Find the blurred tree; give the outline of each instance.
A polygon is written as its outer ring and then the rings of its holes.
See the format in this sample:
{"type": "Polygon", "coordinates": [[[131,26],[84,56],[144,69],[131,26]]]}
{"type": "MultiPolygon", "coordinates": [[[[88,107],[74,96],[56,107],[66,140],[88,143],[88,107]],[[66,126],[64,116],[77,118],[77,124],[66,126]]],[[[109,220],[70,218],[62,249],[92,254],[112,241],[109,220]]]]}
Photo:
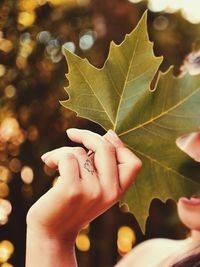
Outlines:
{"type": "MultiPolygon", "coordinates": [[[[146,8],[146,2],[134,4],[126,0],[97,1],[81,0],[32,0],[28,1],[22,0],[15,1],[9,0],[1,0],[0,6],[0,166],[0,263],[8,261],[16,267],[24,266],[25,242],[25,219],[26,213],[31,204],[50,187],[57,174],[53,171],[43,166],[40,159],[40,155],[49,150],[64,145],[72,145],[66,138],[65,130],[70,127],[78,127],[91,129],[102,134],[103,130],[99,126],[85,120],[76,117],[72,112],[61,107],[58,101],[67,97],[63,89],[67,84],[65,77],[67,66],[62,54],[62,45],[74,52],[82,57],[87,57],[92,64],[101,67],[107,56],[111,40],[120,43],[124,38],[125,34],[130,32],[136,25],[139,19],[146,8]],[[11,243],[2,243],[8,239],[11,243]]],[[[137,244],[146,238],[161,236],[179,238],[184,236],[186,232],[185,228],[179,224],[175,210],[175,204],[170,201],[165,205],[155,200],[151,206],[146,236],[143,236],[133,216],[126,212],[124,213],[116,206],[99,218],[81,233],[86,236],[79,240],[77,253],[80,266],[112,266],[120,256],[125,254],[129,250],[119,245],[117,234],[118,228],[123,225],[128,225],[135,231],[137,244]]],[[[155,43],[154,47],[156,55],[165,55],[161,70],[166,70],[171,64],[175,65],[177,74],[185,56],[197,42],[199,31],[199,25],[190,23],[183,18],[180,13],[172,14],[150,12],[148,24],[150,37],[155,43]]]]}

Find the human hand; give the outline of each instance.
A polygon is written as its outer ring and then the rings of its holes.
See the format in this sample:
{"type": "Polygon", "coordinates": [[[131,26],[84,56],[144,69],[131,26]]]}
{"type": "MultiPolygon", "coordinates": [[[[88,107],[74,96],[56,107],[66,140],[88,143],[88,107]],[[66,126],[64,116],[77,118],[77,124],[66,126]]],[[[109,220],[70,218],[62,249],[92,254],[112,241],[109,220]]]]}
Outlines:
{"type": "Polygon", "coordinates": [[[63,238],[74,240],[77,234],[81,229],[85,225],[117,202],[133,181],[141,167],[141,161],[127,148],[123,144],[114,132],[110,130],[104,137],[86,130],[70,129],[67,132],[69,138],[73,141],[84,145],[84,147],[94,152],[92,156],[88,157],[86,150],[80,147],[64,147],[48,152],[42,156],[42,159],[49,168],[58,168],[60,176],[55,185],[32,206],[27,215],[27,225],[32,231],[41,232],[56,239],[63,238]]]}

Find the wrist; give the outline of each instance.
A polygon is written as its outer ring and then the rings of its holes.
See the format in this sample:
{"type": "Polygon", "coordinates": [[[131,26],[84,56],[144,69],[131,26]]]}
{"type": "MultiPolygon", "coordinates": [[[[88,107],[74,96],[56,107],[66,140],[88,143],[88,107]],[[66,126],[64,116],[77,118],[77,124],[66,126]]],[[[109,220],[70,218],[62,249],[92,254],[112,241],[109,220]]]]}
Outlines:
{"type": "Polygon", "coordinates": [[[27,234],[26,257],[26,267],[31,267],[40,266],[47,267],[56,266],[60,267],[65,266],[70,266],[75,267],[77,266],[76,262],[74,244],[76,239],[59,238],[53,235],[50,235],[43,231],[39,230],[32,229],[27,226],[27,234]],[[39,258],[38,255],[42,255],[39,258]]]}
{"type": "Polygon", "coordinates": [[[41,238],[47,241],[53,241],[62,244],[62,242],[64,242],[68,244],[73,246],[75,242],[77,235],[79,231],[71,227],[71,228],[67,227],[67,224],[63,224],[63,222],[62,221],[62,226],[55,223],[49,223],[41,221],[37,219],[37,212],[36,214],[30,210],[29,211],[26,218],[27,230],[27,235],[31,235],[34,238],[35,237],[41,238]]]}
{"type": "Polygon", "coordinates": [[[45,228],[32,226],[28,225],[27,226],[27,239],[40,240],[41,240],[46,243],[53,246],[53,245],[62,247],[62,246],[70,248],[70,247],[74,247],[77,234],[78,233],[68,233],[62,234],[61,232],[53,230],[53,229],[50,230],[45,228]]]}

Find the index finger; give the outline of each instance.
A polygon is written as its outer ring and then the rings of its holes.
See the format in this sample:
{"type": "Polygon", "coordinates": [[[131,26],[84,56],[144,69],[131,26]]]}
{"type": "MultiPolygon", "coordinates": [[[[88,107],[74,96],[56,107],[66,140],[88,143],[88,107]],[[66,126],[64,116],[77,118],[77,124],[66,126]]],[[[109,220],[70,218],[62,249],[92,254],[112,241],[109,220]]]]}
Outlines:
{"type": "Polygon", "coordinates": [[[66,131],[68,135],[71,140],[78,143],[82,143],[86,148],[95,152],[94,157],[94,165],[97,171],[98,176],[104,192],[108,195],[111,193],[111,190],[115,192],[119,190],[118,170],[117,166],[116,155],[115,147],[101,136],[97,134],[87,130],[81,130],[72,128],[66,131]]]}

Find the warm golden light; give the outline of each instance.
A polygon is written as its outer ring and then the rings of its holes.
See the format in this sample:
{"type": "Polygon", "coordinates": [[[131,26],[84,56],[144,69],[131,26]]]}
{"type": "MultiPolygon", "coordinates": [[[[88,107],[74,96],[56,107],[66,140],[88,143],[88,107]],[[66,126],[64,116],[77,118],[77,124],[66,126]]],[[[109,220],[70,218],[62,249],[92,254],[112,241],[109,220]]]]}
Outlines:
{"type": "Polygon", "coordinates": [[[3,225],[7,223],[8,221],[8,216],[3,208],[0,206],[0,225],[3,225]]]}
{"type": "Polygon", "coordinates": [[[81,251],[85,252],[89,250],[90,248],[90,241],[89,237],[85,234],[79,234],[76,239],[76,247],[81,251]]]}
{"type": "Polygon", "coordinates": [[[171,13],[172,13],[176,12],[180,10],[184,18],[192,23],[199,23],[200,21],[200,11],[199,13],[200,6],[200,2],[195,0],[189,0],[191,1],[185,0],[158,0],[149,0],[148,3],[148,7],[151,11],[156,12],[161,12],[165,11],[171,13]]]}
{"type": "Polygon", "coordinates": [[[129,252],[130,250],[131,252],[132,246],[132,241],[131,243],[130,239],[125,238],[121,238],[117,240],[117,245],[119,254],[122,255],[123,255],[129,252]]]}
{"type": "Polygon", "coordinates": [[[19,0],[19,7],[21,10],[25,10],[29,11],[27,10],[31,11],[35,9],[38,5],[37,1],[35,0],[28,0],[30,1],[24,0],[19,0]]]}
{"type": "Polygon", "coordinates": [[[119,228],[118,233],[118,237],[117,242],[118,250],[121,256],[129,252],[132,248],[134,243],[135,243],[136,239],[134,231],[129,227],[127,226],[123,226],[119,228]]]}
{"type": "Polygon", "coordinates": [[[3,182],[0,182],[0,197],[3,198],[7,197],[9,194],[9,188],[7,184],[3,182]]]}
{"type": "Polygon", "coordinates": [[[21,56],[18,56],[16,59],[16,64],[19,69],[25,69],[27,66],[27,59],[21,56]]]}
{"type": "Polygon", "coordinates": [[[7,263],[4,263],[0,266],[3,267],[15,267],[9,263],[5,262],[7,263]]]}
{"type": "Polygon", "coordinates": [[[69,4],[71,3],[72,5],[74,2],[74,0],[48,0],[49,4],[50,2],[51,4],[57,6],[55,5],[69,4]]]}
{"type": "Polygon", "coordinates": [[[19,13],[18,20],[19,24],[20,24],[24,27],[30,27],[35,21],[36,17],[35,12],[31,11],[28,12],[24,11],[19,13]]]}
{"type": "Polygon", "coordinates": [[[129,227],[127,226],[123,226],[119,228],[118,233],[118,238],[125,237],[129,239],[133,242],[135,242],[136,239],[134,231],[129,227]]]}
{"type": "Polygon", "coordinates": [[[14,86],[12,85],[8,85],[5,89],[4,91],[5,95],[7,98],[11,98],[15,96],[16,92],[16,90],[14,86]]]}
{"type": "Polygon", "coordinates": [[[5,182],[6,182],[6,183],[10,181],[11,175],[10,171],[4,166],[2,165],[0,165],[0,181],[5,182]]]}
{"type": "Polygon", "coordinates": [[[21,162],[18,158],[14,158],[12,159],[11,159],[9,163],[9,167],[12,172],[17,173],[21,170],[21,162]]]}
{"type": "Polygon", "coordinates": [[[5,118],[0,126],[0,138],[5,141],[9,141],[11,139],[16,136],[16,133],[17,135],[20,129],[19,128],[19,124],[17,120],[13,117],[8,117],[6,118],[5,118]]]}
{"type": "Polygon", "coordinates": [[[9,53],[13,48],[13,43],[11,41],[0,37],[0,50],[6,53],[9,53]]]}
{"type": "Polygon", "coordinates": [[[10,202],[11,201],[9,201],[5,199],[0,199],[0,205],[1,209],[5,212],[6,215],[9,215],[10,214],[12,210],[12,206],[10,202]]]}
{"type": "Polygon", "coordinates": [[[0,64],[0,77],[4,76],[4,75],[6,71],[6,69],[4,65],[0,64]]]}
{"type": "Polygon", "coordinates": [[[14,248],[13,244],[9,241],[7,240],[5,240],[1,242],[0,245],[0,262],[3,263],[7,261],[13,253],[14,252],[14,248]]]}
{"type": "Polygon", "coordinates": [[[30,141],[34,141],[38,139],[39,134],[38,129],[34,126],[30,126],[28,129],[28,138],[30,141]]]}
{"type": "Polygon", "coordinates": [[[29,184],[31,184],[34,178],[34,174],[32,169],[28,166],[24,166],[21,170],[21,179],[22,179],[24,183],[29,184]]]}

